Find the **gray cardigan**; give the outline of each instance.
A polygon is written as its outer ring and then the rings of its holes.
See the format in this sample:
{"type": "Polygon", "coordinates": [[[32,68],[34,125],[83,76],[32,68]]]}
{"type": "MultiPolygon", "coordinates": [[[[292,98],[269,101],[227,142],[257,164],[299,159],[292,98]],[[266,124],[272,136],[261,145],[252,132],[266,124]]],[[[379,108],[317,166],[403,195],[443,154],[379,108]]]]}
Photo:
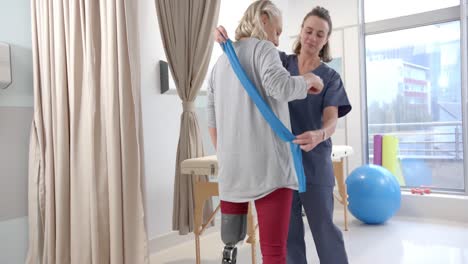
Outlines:
{"type": "MultiPolygon", "coordinates": [[[[258,110],[233,71],[226,55],[222,55],[214,66],[208,81],[208,100],[207,107],[209,127],[216,128],[217,134],[218,181],[221,200],[232,202],[244,202],[259,199],[279,188],[288,188],[296,190],[298,186],[289,144],[276,136],[271,128],[258,110]]],[[[283,67],[277,50],[271,42],[250,38],[233,43],[234,48],[241,64],[249,77],[269,106],[286,127],[290,128],[290,122],[287,101],[306,98],[307,94],[307,86],[304,78],[300,76],[292,77],[283,67]]]]}

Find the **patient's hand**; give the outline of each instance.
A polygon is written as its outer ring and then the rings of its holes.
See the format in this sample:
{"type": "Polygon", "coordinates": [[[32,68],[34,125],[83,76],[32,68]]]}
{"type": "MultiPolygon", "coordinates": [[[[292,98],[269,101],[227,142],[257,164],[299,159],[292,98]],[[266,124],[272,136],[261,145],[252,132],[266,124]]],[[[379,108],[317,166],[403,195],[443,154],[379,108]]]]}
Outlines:
{"type": "Polygon", "coordinates": [[[309,88],[308,93],[311,94],[320,94],[323,89],[324,85],[322,79],[318,76],[312,73],[307,73],[302,76],[304,77],[309,88]]]}
{"type": "Polygon", "coordinates": [[[220,44],[223,43],[229,39],[228,35],[224,27],[223,26],[219,26],[215,29],[214,33],[215,41],[220,44]]]}

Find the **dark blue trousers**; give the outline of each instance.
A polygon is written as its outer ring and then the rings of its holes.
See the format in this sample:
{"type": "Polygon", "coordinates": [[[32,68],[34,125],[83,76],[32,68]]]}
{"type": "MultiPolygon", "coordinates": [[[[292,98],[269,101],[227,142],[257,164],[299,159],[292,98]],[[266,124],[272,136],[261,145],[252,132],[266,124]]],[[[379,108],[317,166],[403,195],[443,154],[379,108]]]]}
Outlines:
{"type": "Polygon", "coordinates": [[[307,264],[304,234],[304,224],[302,216],[302,206],[304,208],[312,234],[321,264],[348,264],[347,256],[341,231],[333,222],[333,212],[334,206],[333,187],[316,185],[308,185],[306,192],[300,194],[294,190],[292,205],[287,247],[287,264],[307,264]]]}

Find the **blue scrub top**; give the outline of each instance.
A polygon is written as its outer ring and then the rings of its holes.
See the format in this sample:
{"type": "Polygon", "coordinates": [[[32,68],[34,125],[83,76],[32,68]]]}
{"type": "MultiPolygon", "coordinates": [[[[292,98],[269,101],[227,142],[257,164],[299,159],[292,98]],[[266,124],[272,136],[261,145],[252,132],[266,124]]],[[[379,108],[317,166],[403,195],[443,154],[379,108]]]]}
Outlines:
{"type": "MultiPolygon", "coordinates": [[[[340,76],[337,72],[324,63],[320,63],[322,64],[311,72],[321,77],[324,83],[324,88],[320,94],[316,95],[308,95],[305,99],[289,102],[289,108],[292,131],[295,136],[311,130],[317,130],[322,128],[322,124],[323,110],[329,106],[334,106],[338,107],[338,118],[343,117],[352,110],[340,76]]],[[[315,147],[314,149],[308,152],[303,152],[303,162],[306,179],[307,184],[315,184],[327,186],[334,186],[335,182],[331,157],[332,147],[331,137],[315,147]]],[[[284,67],[289,71],[292,76],[299,75],[298,62],[296,54],[288,55],[284,52],[280,52],[280,57],[284,67]]]]}

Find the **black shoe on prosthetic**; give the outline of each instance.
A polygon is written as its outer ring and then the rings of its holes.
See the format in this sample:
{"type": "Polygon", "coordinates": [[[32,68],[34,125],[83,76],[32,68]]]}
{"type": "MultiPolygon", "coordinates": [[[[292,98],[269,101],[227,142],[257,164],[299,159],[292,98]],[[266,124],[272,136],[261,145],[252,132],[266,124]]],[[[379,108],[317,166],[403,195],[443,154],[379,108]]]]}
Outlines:
{"type": "Polygon", "coordinates": [[[237,259],[237,247],[229,245],[228,245],[224,247],[223,253],[223,257],[222,264],[235,264],[237,259]]]}

